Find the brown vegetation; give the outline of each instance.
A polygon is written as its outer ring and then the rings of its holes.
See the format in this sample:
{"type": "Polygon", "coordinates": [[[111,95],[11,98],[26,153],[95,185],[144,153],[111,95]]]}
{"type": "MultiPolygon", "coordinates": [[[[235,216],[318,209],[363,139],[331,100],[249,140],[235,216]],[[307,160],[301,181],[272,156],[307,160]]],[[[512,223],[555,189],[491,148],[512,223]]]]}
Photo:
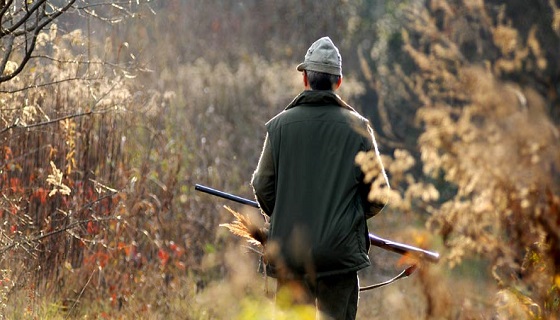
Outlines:
{"type": "MultiPolygon", "coordinates": [[[[214,319],[267,317],[275,308],[264,289],[273,290],[257,273],[257,256],[219,225],[232,221],[221,200],[193,192],[193,184],[200,183],[250,197],[249,177],[257,162],[264,133],[263,123],[279,111],[301,88],[301,77],[294,69],[311,41],[328,33],[342,49],[345,78],[340,95],[372,119],[391,181],[390,206],[370,223],[371,231],[394,240],[440,251],[444,260],[437,265],[420,264],[419,270],[409,278],[385,288],[361,293],[359,319],[488,319],[556,319],[560,309],[560,182],[559,167],[560,39],[559,8],[554,1],[538,0],[538,7],[522,1],[399,1],[385,5],[343,1],[329,2],[320,10],[314,1],[287,1],[279,3],[172,0],[152,3],[150,10],[138,10],[138,19],[113,25],[91,22],[98,34],[53,24],[38,31],[33,58],[16,74],[18,52],[5,63],[4,75],[14,75],[0,86],[0,318],[93,318],[214,319]],[[341,20],[340,25],[313,25],[307,14],[341,20]],[[284,21],[300,21],[287,26],[284,21]]],[[[372,247],[373,266],[359,274],[364,285],[392,277],[410,261],[372,247]]],[[[278,318],[306,317],[310,311],[297,309],[278,314],[278,318]]],[[[252,215],[256,209],[233,207],[239,213],[252,215]]],[[[66,25],[79,25],[79,17],[66,25]]]]}

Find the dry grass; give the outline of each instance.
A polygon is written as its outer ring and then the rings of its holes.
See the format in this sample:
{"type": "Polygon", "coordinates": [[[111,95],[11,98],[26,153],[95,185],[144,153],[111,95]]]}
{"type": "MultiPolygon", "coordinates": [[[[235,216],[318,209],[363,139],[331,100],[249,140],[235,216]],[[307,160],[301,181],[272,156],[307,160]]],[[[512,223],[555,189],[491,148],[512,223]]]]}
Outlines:
{"type": "MultiPolygon", "coordinates": [[[[218,54],[178,62],[176,48],[164,51],[165,38],[154,42],[162,52],[154,73],[145,73],[137,60],[124,61],[141,41],[126,48],[113,38],[99,46],[79,32],[64,33],[60,30],[42,35],[39,50],[56,58],[29,66],[30,71],[2,86],[0,96],[0,218],[0,317],[7,319],[102,319],[235,319],[271,318],[277,310],[271,298],[275,282],[267,281],[257,272],[257,255],[219,224],[231,223],[232,217],[216,200],[192,191],[193,183],[201,183],[242,195],[252,194],[247,179],[256,165],[264,133],[263,123],[279,111],[301,89],[301,80],[290,61],[271,62],[257,55],[240,54],[235,61],[216,63],[218,54]],[[87,42],[103,52],[85,52],[87,42]]],[[[551,118],[556,98],[523,74],[546,80],[550,52],[538,29],[520,30],[508,21],[505,10],[489,6],[483,1],[440,1],[430,1],[430,7],[414,6],[405,8],[406,27],[400,37],[408,63],[372,66],[364,55],[360,61],[366,83],[346,76],[341,96],[352,102],[373,87],[379,95],[382,138],[379,144],[403,147],[382,155],[391,177],[390,207],[371,222],[370,231],[388,238],[441,252],[443,261],[437,265],[423,265],[414,275],[393,285],[361,294],[358,319],[509,319],[554,319],[559,311],[560,259],[558,152],[558,119],[551,118]],[[404,138],[418,147],[405,150],[406,143],[385,140],[398,136],[403,123],[416,124],[421,136],[404,138]],[[403,109],[415,113],[416,118],[401,122],[390,107],[397,102],[407,102],[403,109]],[[477,30],[478,38],[463,30],[477,30]]],[[[364,284],[386,280],[406,266],[406,259],[372,248],[373,267],[360,272],[364,284]]],[[[309,310],[286,309],[276,315],[281,318],[305,317],[309,310]]],[[[550,3],[554,10],[553,29],[557,33],[557,7],[550,3]]]]}

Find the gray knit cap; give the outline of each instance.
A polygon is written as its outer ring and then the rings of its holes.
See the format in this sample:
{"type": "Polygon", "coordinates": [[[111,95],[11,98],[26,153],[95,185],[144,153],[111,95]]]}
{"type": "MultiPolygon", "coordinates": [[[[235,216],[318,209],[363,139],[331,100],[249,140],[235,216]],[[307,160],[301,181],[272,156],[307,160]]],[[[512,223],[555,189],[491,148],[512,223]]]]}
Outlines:
{"type": "Polygon", "coordinates": [[[296,67],[298,71],[308,70],[342,76],[341,61],[341,56],[337,47],[333,43],[329,37],[322,37],[313,43],[306,53],[304,61],[296,67]]]}

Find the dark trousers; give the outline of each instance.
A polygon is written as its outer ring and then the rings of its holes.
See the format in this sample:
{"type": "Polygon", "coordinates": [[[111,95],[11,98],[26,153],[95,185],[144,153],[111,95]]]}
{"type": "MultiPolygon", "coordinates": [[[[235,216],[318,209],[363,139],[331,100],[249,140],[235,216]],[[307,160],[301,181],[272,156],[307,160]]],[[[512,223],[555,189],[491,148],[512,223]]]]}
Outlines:
{"type": "Polygon", "coordinates": [[[314,304],[319,312],[318,319],[339,320],[352,320],[356,319],[359,294],[359,286],[358,277],[356,272],[323,277],[311,280],[306,278],[283,280],[278,280],[278,290],[289,290],[292,296],[293,303],[298,304],[314,304]]]}

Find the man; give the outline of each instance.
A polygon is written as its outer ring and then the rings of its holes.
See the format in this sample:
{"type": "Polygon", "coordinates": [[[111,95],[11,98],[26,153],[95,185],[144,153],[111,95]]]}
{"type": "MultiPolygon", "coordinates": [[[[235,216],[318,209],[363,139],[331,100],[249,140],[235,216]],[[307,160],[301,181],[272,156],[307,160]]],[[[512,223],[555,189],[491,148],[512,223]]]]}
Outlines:
{"type": "Polygon", "coordinates": [[[357,271],[370,265],[368,254],[369,242],[366,220],[377,214],[386,203],[368,203],[367,198],[370,186],[363,182],[364,175],[354,161],[359,151],[374,151],[384,179],[387,181],[371,128],[366,120],[333,92],[340,87],[342,80],[341,57],[337,48],[329,37],[323,37],[312,44],[305,56],[304,62],[297,66],[297,71],[302,71],[305,90],[294,99],[282,112],[266,123],[267,132],[262,153],[251,183],[258,202],[264,213],[270,216],[270,228],[265,258],[270,275],[277,277],[279,290],[286,286],[296,284],[305,294],[306,302],[315,303],[320,313],[333,319],[356,319],[359,287],[357,271]]]}

